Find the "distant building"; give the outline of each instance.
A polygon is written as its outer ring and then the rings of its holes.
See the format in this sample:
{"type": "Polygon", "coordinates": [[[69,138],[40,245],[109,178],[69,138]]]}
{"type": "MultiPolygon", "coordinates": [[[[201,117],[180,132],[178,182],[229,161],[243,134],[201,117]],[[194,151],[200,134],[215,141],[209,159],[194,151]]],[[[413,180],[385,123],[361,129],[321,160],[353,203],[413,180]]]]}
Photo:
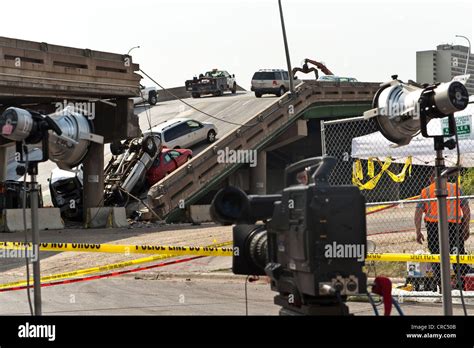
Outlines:
{"type": "MultiPolygon", "coordinates": [[[[422,51],[418,51],[416,57],[416,79],[418,83],[424,83],[447,82],[451,80],[455,76],[464,74],[469,47],[458,45],[441,44],[443,45],[438,45],[436,50],[422,51]]],[[[470,95],[474,95],[474,54],[470,54],[468,70],[467,73],[472,75],[471,76],[466,85],[470,95]]]]}

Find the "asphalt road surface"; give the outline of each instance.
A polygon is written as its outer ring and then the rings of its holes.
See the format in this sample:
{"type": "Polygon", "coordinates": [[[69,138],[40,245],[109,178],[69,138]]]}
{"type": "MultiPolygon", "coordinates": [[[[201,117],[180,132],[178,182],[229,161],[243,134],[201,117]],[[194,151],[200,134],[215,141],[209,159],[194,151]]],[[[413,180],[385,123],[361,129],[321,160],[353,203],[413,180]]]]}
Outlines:
{"type": "MultiPolygon", "coordinates": [[[[135,111],[139,114],[140,120],[140,126],[142,130],[147,130],[150,126],[155,126],[160,123],[173,118],[180,117],[186,117],[195,119],[202,122],[210,122],[215,124],[218,130],[218,137],[227,133],[237,126],[224,122],[242,123],[277,100],[275,96],[266,96],[262,98],[256,98],[253,93],[247,92],[238,92],[236,95],[226,94],[220,97],[205,96],[197,99],[185,99],[186,102],[194,107],[222,120],[220,120],[210,117],[191,108],[178,100],[164,102],[160,103],[153,107],[146,105],[137,107],[135,111]],[[147,121],[150,117],[150,122],[147,121]]],[[[162,91],[159,93],[166,93],[162,91]]]]}
{"type": "MultiPolygon", "coordinates": [[[[98,280],[87,282],[42,288],[43,315],[246,315],[245,287],[244,281],[184,279],[176,280],[151,280],[135,279],[131,277],[124,277],[98,280]]],[[[247,293],[248,315],[278,315],[279,307],[273,304],[274,294],[267,283],[249,283],[247,293]]],[[[26,291],[0,293],[0,315],[30,315],[26,299],[26,291]]],[[[419,303],[404,303],[400,305],[406,315],[443,315],[441,304],[419,303]]],[[[350,313],[361,316],[371,316],[375,313],[367,302],[349,302],[350,313]]],[[[463,315],[460,305],[454,305],[454,311],[455,315],[463,315]]],[[[473,306],[468,306],[468,312],[473,313],[473,306]]],[[[379,306],[379,312],[383,314],[383,307],[379,306]]],[[[394,308],[391,315],[397,315],[394,308]]]]}
{"type": "MultiPolygon", "coordinates": [[[[245,315],[245,294],[244,283],[225,282],[193,281],[180,280],[176,281],[146,280],[139,280],[127,277],[122,279],[108,279],[47,288],[43,288],[42,292],[43,300],[43,314],[48,315],[245,315]]],[[[267,284],[257,285],[251,284],[248,288],[248,297],[249,315],[278,315],[278,308],[273,303],[273,295],[267,284]]],[[[25,291],[12,292],[0,294],[0,315],[29,315],[29,310],[27,304],[25,291]]]]}

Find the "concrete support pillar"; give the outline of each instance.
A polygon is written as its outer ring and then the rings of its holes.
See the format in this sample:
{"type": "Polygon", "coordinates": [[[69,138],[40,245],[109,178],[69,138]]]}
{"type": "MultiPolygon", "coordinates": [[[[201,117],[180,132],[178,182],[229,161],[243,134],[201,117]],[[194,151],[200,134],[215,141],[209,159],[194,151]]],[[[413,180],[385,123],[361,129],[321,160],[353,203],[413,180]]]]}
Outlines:
{"type": "Polygon", "coordinates": [[[7,147],[0,147],[0,182],[2,182],[6,181],[7,172],[8,160],[8,154],[7,147]]]}
{"type": "Polygon", "coordinates": [[[254,167],[250,167],[250,194],[266,194],[267,186],[267,160],[266,151],[259,151],[257,157],[257,165],[254,167]]]}
{"type": "Polygon", "coordinates": [[[83,178],[84,186],[83,193],[85,221],[86,221],[88,208],[93,208],[103,206],[104,186],[104,144],[92,143],[91,142],[89,150],[83,162],[83,178]]]}
{"type": "Polygon", "coordinates": [[[0,146],[0,182],[3,182],[7,180],[8,164],[10,156],[12,152],[16,148],[13,146],[0,146]]]}

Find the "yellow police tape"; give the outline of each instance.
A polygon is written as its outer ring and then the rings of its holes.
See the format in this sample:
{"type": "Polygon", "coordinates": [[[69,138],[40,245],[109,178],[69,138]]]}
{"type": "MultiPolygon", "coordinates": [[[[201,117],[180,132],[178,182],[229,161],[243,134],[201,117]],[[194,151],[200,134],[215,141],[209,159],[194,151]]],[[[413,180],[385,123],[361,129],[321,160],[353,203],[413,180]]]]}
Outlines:
{"type": "MultiPolygon", "coordinates": [[[[408,262],[431,263],[440,263],[440,254],[412,254],[390,253],[368,253],[366,259],[368,261],[398,262],[408,262]]],[[[459,259],[459,263],[466,264],[474,264],[474,255],[460,255],[459,259]]],[[[450,255],[450,263],[457,263],[457,255],[450,255]]]]}
{"type": "MultiPolygon", "coordinates": [[[[173,254],[164,254],[160,255],[156,255],[138,259],[100,266],[79,270],[72,271],[41,277],[41,283],[56,281],[74,278],[80,276],[88,275],[98,273],[106,272],[150,262],[161,260],[178,256],[173,254]]],[[[18,281],[0,284],[0,289],[4,289],[9,288],[26,286],[28,281],[24,280],[22,281],[18,281]]],[[[231,242],[222,243],[208,246],[209,247],[220,247],[231,244],[231,242]]],[[[32,284],[33,279],[31,279],[29,284],[32,284]]],[[[2,242],[3,244],[6,242],[2,242]]]]}
{"type": "MultiPolygon", "coordinates": [[[[134,253],[143,254],[150,254],[154,255],[158,254],[184,256],[182,255],[191,256],[232,256],[233,249],[231,247],[213,246],[173,246],[151,245],[124,245],[102,244],[78,243],[40,243],[40,250],[45,251],[63,251],[86,252],[117,253],[121,253],[127,255],[134,253]]],[[[0,242],[0,249],[13,249],[20,250],[25,249],[25,242],[0,242]]],[[[31,248],[32,244],[28,242],[27,247],[31,248]]]]}
{"type": "MultiPolygon", "coordinates": [[[[118,269],[141,264],[151,262],[168,258],[174,255],[156,255],[139,259],[101,266],[94,267],[86,269],[78,270],[41,277],[41,283],[61,280],[68,279],[91,274],[105,272],[118,269]]],[[[0,289],[25,286],[27,285],[27,280],[1,284],[0,289]]],[[[32,278],[29,284],[32,284],[32,278]]]]}
{"type": "Polygon", "coordinates": [[[410,155],[406,160],[402,171],[398,174],[393,173],[389,169],[392,163],[392,159],[389,157],[386,158],[384,163],[377,158],[368,158],[368,173],[369,180],[365,183],[361,183],[364,177],[362,165],[361,161],[359,159],[355,160],[353,165],[352,180],[353,184],[361,190],[371,190],[375,188],[382,177],[383,173],[387,173],[394,182],[399,183],[404,182],[407,172],[409,176],[411,176],[412,168],[412,158],[410,155]],[[374,160],[376,160],[381,168],[381,171],[376,175],[374,175],[374,160]]]}
{"type": "MultiPolygon", "coordinates": [[[[92,252],[115,253],[121,253],[128,255],[133,253],[159,255],[172,256],[233,256],[234,251],[233,247],[226,247],[222,245],[229,245],[231,242],[221,244],[206,246],[171,246],[149,245],[123,245],[101,244],[69,243],[40,243],[40,250],[45,251],[57,251],[92,252]]],[[[440,257],[436,254],[414,254],[392,253],[368,253],[366,259],[368,261],[399,262],[439,262],[440,257]]],[[[23,250],[25,247],[25,243],[19,242],[0,242],[0,249],[6,249],[23,250]]],[[[474,255],[460,255],[460,263],[470,264],[474,264],[474,255]]],[[[456,255],[451,255],[451,262],[456,263],[456,255]]],[[[32,247],[30,242],[27,249],[32,247]]]]}

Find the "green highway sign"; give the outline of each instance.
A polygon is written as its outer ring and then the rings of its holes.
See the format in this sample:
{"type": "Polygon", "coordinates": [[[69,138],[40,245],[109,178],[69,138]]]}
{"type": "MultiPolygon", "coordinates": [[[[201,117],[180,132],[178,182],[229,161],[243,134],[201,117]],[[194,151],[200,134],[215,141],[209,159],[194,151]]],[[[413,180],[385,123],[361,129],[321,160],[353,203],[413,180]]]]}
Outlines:
{"type": "MultiPolygon", "coordinates": [[[[464,116],[460,116],[455,118],[456,120],[456,125],[457,131],[459,138],[468,138],[471,136],[472,130],[472,120],[471,115],[468,115],[464,116]]],[[[448,135],[449,133],[448,119],[446,118],[441,120],[441,124],[443,132],[443,135],[448,135]]]]}

